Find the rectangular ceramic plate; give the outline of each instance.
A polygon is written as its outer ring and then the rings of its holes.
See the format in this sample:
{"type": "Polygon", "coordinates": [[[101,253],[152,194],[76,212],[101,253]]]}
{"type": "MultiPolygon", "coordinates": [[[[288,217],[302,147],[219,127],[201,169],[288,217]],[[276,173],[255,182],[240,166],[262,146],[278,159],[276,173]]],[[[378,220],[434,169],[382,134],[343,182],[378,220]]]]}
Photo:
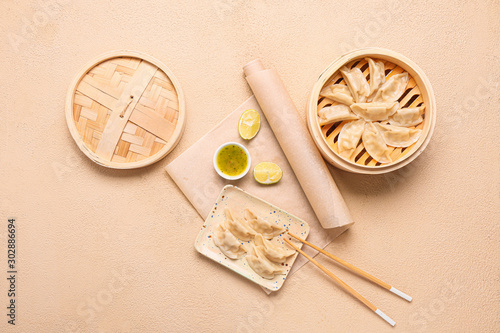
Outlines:
{"type": "MultiPolygon", "coordinates": [[[[277,224],[290,230],[290,232],[304,239],[307,238],[310,229],[307,223],[275,206],[264,201],[232,185],[227,185],[222,190],[217,200],[205,222],[195,242],[195,247],[197,251],[213,260],[256,283],[263,287],[273,291],[279,290],[283,284],[298,254],[296,253],[287,259],[286,263],[284,264],[287,268],[284,274],[277,275],[271,280],[263,278],[253,271],[248,265],[244,256],[240,259],[233,260],[226,257],[213,242],[213,228],[219,223],[225,221],[224,208],[228,207],[236,212],[241,216],[244,209],[247,208],[253,210],[256,215],[260,216],[270,222],[276,222],[277,224]]],[[[286,245],[282,239],[283,235],[281,235],[272,240],[286,245]]],[[[293,241],[300,248],[302,243],[293,241]]]]}

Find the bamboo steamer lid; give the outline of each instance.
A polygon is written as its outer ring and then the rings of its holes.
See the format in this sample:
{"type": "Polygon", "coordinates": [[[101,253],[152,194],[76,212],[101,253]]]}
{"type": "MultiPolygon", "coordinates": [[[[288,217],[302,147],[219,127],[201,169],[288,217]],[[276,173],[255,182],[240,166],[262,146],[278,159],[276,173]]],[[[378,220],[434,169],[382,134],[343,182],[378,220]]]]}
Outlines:
{"type": "Polygon", "coordinates": [[[176,145],[180,139],[185,125],[185,107],[184,98],[179,83],[173,74],[163,63],[148,55],[133,51],[114,51],[102,55],[92,61],[77,74],[68,91],[65,108],[67,124],[74,140],[83,153],[96,163],[106,167],[118,169],[129,169],[143,167],[156,162],[167,155],[176,145]]]}

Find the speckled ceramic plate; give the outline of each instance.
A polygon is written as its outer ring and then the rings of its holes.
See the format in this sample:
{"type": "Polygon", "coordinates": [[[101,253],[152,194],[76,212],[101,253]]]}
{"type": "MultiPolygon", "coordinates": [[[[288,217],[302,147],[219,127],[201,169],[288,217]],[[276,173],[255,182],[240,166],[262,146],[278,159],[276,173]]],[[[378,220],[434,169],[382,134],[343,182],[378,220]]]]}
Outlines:
{"type": "MultiPolygon", "coordinates": [[[[286,263],[284,264],[287,268],[284,274],[277,275],[271,280],[263,278],[253,271],[248,265],[244,255],[241,259],[233,260],[226,257],[213,242],[213,227],[225,219],[224,212],[224,208],[228,207],[237,212],[241,215],[244,209],[248,208],[254,211],[258,215],[269,221],[276,221],[279,225],[287,228],[292,233],[298,235],[303,239],[307,238],[310,228],[308,224],[302,220],[284,211],[279,208],[256,197],[232,185],[227,185],[222,190],[210,214],[201,229],[195,242],[195,247],[197,251],[213,260],[256,283],[263,287],[273,291],[279,290],[283,284],[298,254],[297,253],[287,259],[286,263]]],[[[282,239],[283,235],[281,235],[272,240],[284,244],[282,239]]],[[[300,248],[303,243],[293,242],[300,248]]]]}

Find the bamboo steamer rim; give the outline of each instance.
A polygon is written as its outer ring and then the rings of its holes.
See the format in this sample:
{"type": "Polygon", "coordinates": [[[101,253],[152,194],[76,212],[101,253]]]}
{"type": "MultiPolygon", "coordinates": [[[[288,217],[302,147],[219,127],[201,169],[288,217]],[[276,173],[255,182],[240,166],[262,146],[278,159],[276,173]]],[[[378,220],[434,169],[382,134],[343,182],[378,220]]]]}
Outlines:
{"type": "Polygon", "coordinates": [[[70,132],[75,142],[82,152],[89,158],[96,163],[107,168],[120,169],[131,169],[144,167],[152,164],[165,157],[168,153],[172,151],[179,142],[185,127],[185,123],[186,117],[184,96],[179,82],[171,70],[163,63],[157,59],[147,54],[141,52],[129,50],[114,50],[100,55],[87,63],[75,76],[68,89],[65,105],[65,109],[66,121],[70,132]],[[92,150],[83,140],[76,126],[73,114],[73,107],[78,86],[84,78],[86,74],[98,65],[114,58],[136,58],[155,66],[165,74],[173,86],[177,96],[178,108],[178,116],[175,128],[167,142],[159,151],[140,161],[126,162],[116,162],[103,158],[92,150]]]}
{"type": "Polygon", "coordinates": [[[386,49],[373,47],[356,50],[343,55],[330,64],[321,74],[312,89],[307,107],[307,125],[314,141],[324,158],[331,164],[345,171],[362,174],[381,174],[397,170],[407,165],[419,156],[427,146],[431,138],[434,131],[436,120],[436,103],[434,93],[429,80],[421,68],[412,61],[399,53],[386,49]],[[391,62],[405,70],[415,80],[426,107],[425,114],[424,126],[422,130],[422,135],[410,152],[394,162],[378,166],[370,166],[358,164],[347,160],[343,158],[332,150],[322,132],[318,119],[317,112],[319,93],[328,80],[343,66],[348,64],[356,60],[361,60],[368,57],[385,60],[391,62]]]}

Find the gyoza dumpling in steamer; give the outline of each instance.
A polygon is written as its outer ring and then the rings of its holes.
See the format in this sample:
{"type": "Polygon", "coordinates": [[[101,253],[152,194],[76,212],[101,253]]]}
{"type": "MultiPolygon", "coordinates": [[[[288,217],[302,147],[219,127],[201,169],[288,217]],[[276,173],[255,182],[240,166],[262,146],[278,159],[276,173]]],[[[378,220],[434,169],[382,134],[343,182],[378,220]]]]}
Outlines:
{"type": "Polygon", "coordinates": [[[243,241],[247,241],[251,240],[255,236],[256,232],[248,225],[246,221],[242,220],[231,212],[229,208],[225,208],[224,213],[226,218],[224,224],[225,228],[231,232],[235,236],[243,241]]]}
{"type": "Polygon", "coordinates": [[[386,144],[395,147],[407,147],[418,141],[420,137],[422,130],[396,126],[391,125],[387,124],[382,124],[376,123],[375,125],[378,129],[382,136],[386,144]]]}
{"type": "Polygon", "coordinates": [[[273,279],[275,276],[275,274],[283,274],[286,270],[286,268],[278,265],[270,261],[265,255],[264,250],[262,245],[257,247],[252,244],[252,246],[248,254],[245,258],[249,266],[253,270],[262,277],[268,279],[273,279]]]}
{"type": "Polygon", "coordinates": [[[385,103],[356,103],[350,106],[351,110],[358,116],[366,121],[379,121],[388,120],[397,110],[399,106],[399,102],[387,102],[385,103]]]}
{"type": "Polygon", "coordinates": [[[396,111],[396,113],[389,118],[389,124],[397,126],[408,127],[415,126],[421,123],[423,119],[422,115],[425,109],[425,105],[420,106],[412,108],[403,108],[396,111]]]}
{"type": "Polygon", "coordinates": [[[334,85],[329,85],[323,88],[320,93],[320,96],[322,96],[332,100],[343,104],[350,105],[354,103],[352,95],[347,85],[333,84],[334,85]]]}
{"type": "Polygon", "coordinates": [[[365,77],[359,68],[355,67],[353,69],[349,69],[345,66],[340,69],[341,74],[346,82],[353,97],[355,103],[360,103],[365,102],[370,93],[370,87],[365,77]]]}
{"type": "Polygon", "coordinates": [[[366,123],[364,133],[363,131],[362,139],[365,149],[372,158],[381,163],[388,163],[392,162],[390,155],[390,150],[385,142],[383,137],[377,127],[375,127],[373,123],[366,123]]]}
{"type": "Polygon", "coordinates": [[[404,92],[409,80],[409,76],[407,72],[394,75],[387,80],[378,90],[373,98],[372,102],[394,102],[398,100],[404,92]]]}
{"type": "Polygon", "coordinates": [[[296,251],[279,245],[275,243],[265,239],[261,234],[257,234],[254,239],[255,245],[258,246],[262,246],[264,251],[265,256],[270,260],[276,263],[284,263],[288,257],[292,256],[296,251]]]}
{"type": "Polygon", "coordinates": [[[319,122],[320,126],[321,126],[341,121],[359,119],[359,117],[351,111],[350,107],[343,104],[337,104],[339,105],[329,106],[325,107],[318,111],[319,118],[319,122]]]}
{"type": "Polygon", "coordinates": [[[354,153],[363,133],[365,125],[365,121],[361,119],[356,121],[350,122],[344,125],[341,130],[338,139],[338,148],[340,156],[341,156],[351,161],[354,158],[353,153],[354,153]]]}
{"type": "Polygon", "coordinates": [[[221,224],[217,224],[214,229],[213,240],[215,244],[221,251],[224,254],[231,259],[238,259],[242,257],[246,252],[246,247],[230,232],[221,224]]]}
{"type": "Polygon", "coordinates": [[[270,239],[281,234],[281,233],[285,232],[285,229],[273,223],[267,221],[253,213],[250,209],[246,208],[244,212],[244,219],[255,232],[262,234],[265,238],[270,239]]]}
{"type": "Polygon", "coordinates": [[[376,61],[370,58],[366,58],[366,60],[369,64],[370,80],[370,94],[367,100],[371,101],[378,90],[386,81],[385,70],[385,64],[381,61],[376,61]]]}

